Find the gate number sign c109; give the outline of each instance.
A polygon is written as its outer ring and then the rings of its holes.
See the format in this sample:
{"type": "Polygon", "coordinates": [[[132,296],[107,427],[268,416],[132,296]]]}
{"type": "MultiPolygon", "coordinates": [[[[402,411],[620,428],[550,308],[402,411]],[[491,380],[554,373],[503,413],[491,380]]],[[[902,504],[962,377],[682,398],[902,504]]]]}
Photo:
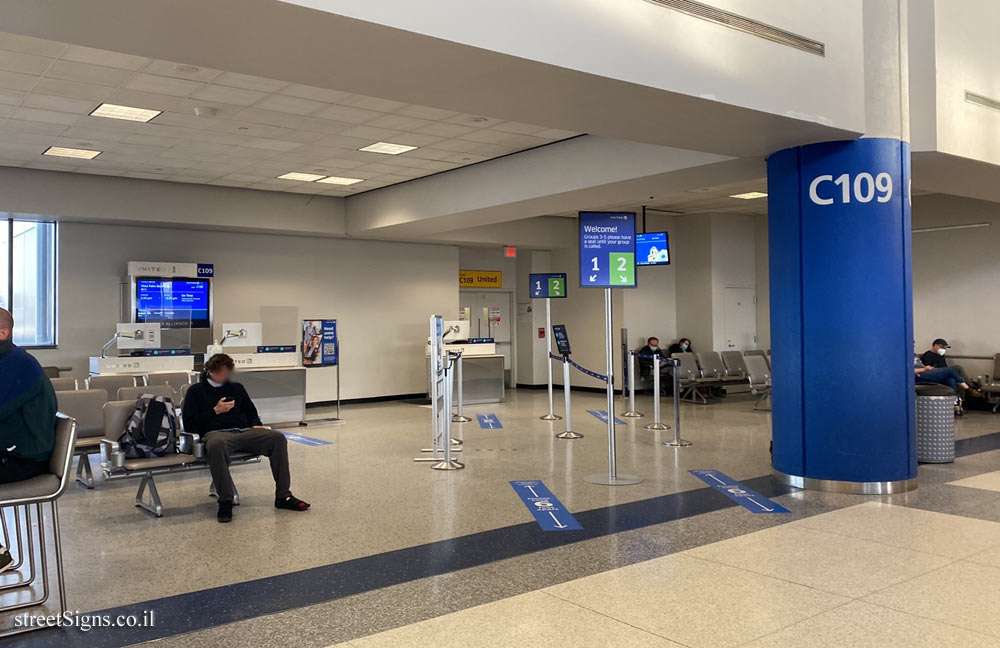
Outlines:
{"type": "Polygon", "coordinates": [[[874,200],[880,203],[888,203],[892,198],[894,189],[892,175],[887,172],[882,172],[875,175],[867,172],[862,172],[852,176],[848,172],[835,177],[831,174],[817,176],[809,183],[808,194],[811,202],[817,205],[831,205],[835,203],[848,204],[852,202],[869,203],[874,200]]]}
{"type": "Polygon", "coordinates": [[[529,275],[530,285],[530,295],[532,299],[549,298],[563,298],[567,297],[566,284],[567,273],[534,273],[529,275]]]}

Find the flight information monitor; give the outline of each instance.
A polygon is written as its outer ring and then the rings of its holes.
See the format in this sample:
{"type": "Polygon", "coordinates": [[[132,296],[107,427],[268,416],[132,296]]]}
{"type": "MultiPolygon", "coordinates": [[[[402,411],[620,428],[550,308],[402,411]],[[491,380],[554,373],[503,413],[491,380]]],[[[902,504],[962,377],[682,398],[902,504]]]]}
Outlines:
{"type": "Polygon", "coordinates": [[[668,236],[667,232],[657,232],[653,233],[640,233],[636,235],[636,265],[640,266],[663,265],[669,265],[670,263],[668,236]]]}
{"type": "Polygon", "coordinates": [[[170,278],[138,278],[135,283],[136,289],[135,302],[136,306],[135,321],[139,323],[158,323],[164,328],[208,328],[210,324],[210,281],[202,279],[170,278]]]}

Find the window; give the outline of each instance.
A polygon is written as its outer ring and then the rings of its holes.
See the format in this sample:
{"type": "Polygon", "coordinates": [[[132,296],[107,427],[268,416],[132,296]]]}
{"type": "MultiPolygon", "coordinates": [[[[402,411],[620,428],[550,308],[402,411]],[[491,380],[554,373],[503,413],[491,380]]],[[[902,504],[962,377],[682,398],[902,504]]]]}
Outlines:
{"type": "Polygon", "coordinates": [[[0,278],[0,306],[11,311],[15,320],[14,341],[21,346],[33,347],[56,346],[56,227],[54,223],[30,220],[8,216],[0,221],[0,278]]]}

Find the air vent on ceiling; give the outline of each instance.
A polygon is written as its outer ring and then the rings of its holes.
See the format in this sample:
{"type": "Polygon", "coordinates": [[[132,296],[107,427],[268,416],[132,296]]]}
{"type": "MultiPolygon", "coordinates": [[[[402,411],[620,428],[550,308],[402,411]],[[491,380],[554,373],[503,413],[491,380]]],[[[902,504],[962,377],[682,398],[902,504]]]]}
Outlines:
{"type": "Polygon", "coordinates": [[[991,109],[1000,111],[1000,100],[995,99],[982,95],[966,90],[965,93],[965,99],[967,102],[991,109]]]}
{"type": "Polygon", "coordinates": [[[645,0],[653,4],[677,11],[762,38],[806,52],[825,57],[825,44],[821,42],[733,13],[705,4],[691,0],[645,0]]]}

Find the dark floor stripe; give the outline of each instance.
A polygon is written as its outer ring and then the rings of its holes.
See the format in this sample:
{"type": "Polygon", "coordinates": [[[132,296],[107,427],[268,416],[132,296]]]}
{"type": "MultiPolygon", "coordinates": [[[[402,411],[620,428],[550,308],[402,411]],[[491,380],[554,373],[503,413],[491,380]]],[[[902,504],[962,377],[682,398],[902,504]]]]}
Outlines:
{"type": "Polygon", "coordinates": [[[956,441],[955,448],[955,453],[956,457],[962,457],[974,454],[1000,449],[1000,432],[996,432],[979,436],[967,438],[956,441]]]}
{"type": "MultiPolygon", "coordinates": [[[[157,599],[101,611],[93,614],[141,616],[145,610],[155,610],[157,625],[152,628],[96,628],[84,633],[76,630],[56,629],[34,632],[20,638],[18,645],[32,648],[46,646],[93,648],[119,647],[322,603],[332,600],[595,538],[672,521],[737,506],[708,487],[574,514],[584,530],[554,534],[542,532],[534,521],[286,574],[157,599]]],[[[767,497],[779,496],[798,490],[779,483],[768,475],[742,482],[767,497]]],[[[177,569],[186,568],[181,560],[177,569]]]]}

